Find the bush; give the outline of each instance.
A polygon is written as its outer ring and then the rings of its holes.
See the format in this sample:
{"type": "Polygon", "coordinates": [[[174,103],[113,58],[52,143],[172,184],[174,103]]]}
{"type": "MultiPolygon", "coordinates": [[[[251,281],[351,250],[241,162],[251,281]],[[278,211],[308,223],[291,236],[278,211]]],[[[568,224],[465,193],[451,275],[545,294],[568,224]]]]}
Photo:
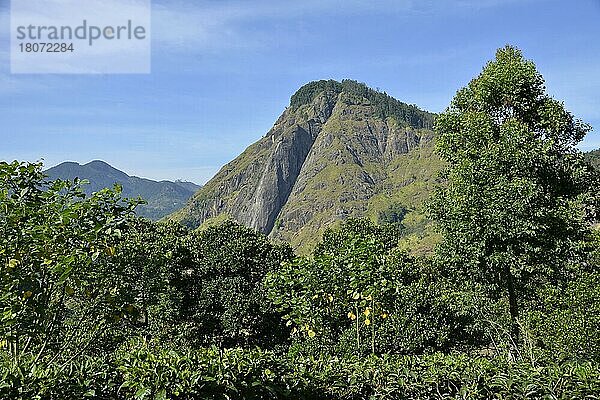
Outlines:
{"type": "Polygon", "coordinates": [[[451,355],[434,354],[426,356],[396,356],[370,357],[365,359],[321,360],[311,364],[310,381],[322,389],[328,398],[339,399],[430,399],[434,398],[455,399],[486,398],[568,398],[573,399],[594,398],[600,389],[599,368],[598,363],[570,363],[558,365],[533,366],[526,363],[509,363],[504,359],[490,359],[469,357],[465,355],[451,355]]]}
{"type": "Polygon", "coordinates": [[[3,358],[3,372],[24,382],[31,377],[36,379],[45,371],[64,371],[72,366],[76,359],[93,353],[94,348],[103,350],[100,345],[102,338],[107,336],[112,328],[122,327],[125,320],[130,318],[125,301],[117,295],[114,283],[123,273],[117,269],[103,269],[103,259],[114,257],[115,247],[127,229],[135,203],[126,203],[121,200],[119,190],[105,189],[86,199],[79,182],[64,181],[46,182],[38,164],[0,162],[0,354],[3,358]]]}
{"type": "Polygon", "coordinates": [[[8,358],[6,353],[0,353],[0,398],[17,400],[46,399],[82,399],[86,398],[101,399],[113,399],[118,398],[117,392],[122,382],[112,361],[109,356],[94,356],[82,355],[64,365],[53,362],[36,361],[31,357],[23,357],[17,366],[8,358]]]}
{"type": "Polygon", "coordinates": [[[163,399],[167,398],[186,399],[272,399],[297,398],[301,391],[291,381],[287,361],[276,358],[274,353],[257,349],[253,350],[236,348],[232,349],[221,349],[213,347],[181,352],[162,348],[155,343],[133,340],[118,353],[118,369],[123,378],[122,393],[128,398],[133,397],[140,399],[163,399]]]}
{"type": "Polygon", "coordinates": [[[203,346],[215,343],[227,347],[259,345],[269,347],[285,342],[289,333],[283,324],[280,316],[272,307],[266,296],[263,281],[267,273],[279,267],[281,263],[292,258],[293,252],[288,245],[277,246],[272,244],[265,235],[230,221],[190,235],[187,244],[192,258],[190,266],[180,272],[181,277],[176,289],[182,293],[177,324],[193,346],[203,346]]]}
{"type": "Polygon", "coordinates": [[[180,330],[177,324],[179,310],[185,294],[181,288],[184,284],[184,271],[190,269],[192,264],[191,253],[188,244],[189,231],[180,225],[173,223],[156,223],[146,220],[137,218],[130,223],[128,230],[116,247],[115,256],[105,260],[103,269],[122,271],[114,280],[115,293],[123,299],[134,316],[125,327],[113,332],[111,336],[112,343],[103,343],[105,348],[120,344],[130,336],[143,335],[154,337],[168,342],[177,340],[180,330]]]}
{"type": "Polygon", "coordinates": [[[225,399],[426,399],[436,398],[455,399],[480,398],[565,398],[574,399],[593,398],[600,390],[600,365],[590,362],[537,365],[520,362],[512,363],[503,358],[470,357],[464,354],[448,355],[437,353],[425,356],[407,356],[395,355],[337,358],[327,356],[278,358],[274,353],[258,350],[231,349],[223,350],[212,348],[181,352],[163,349],[144,342],[131,342],[118,354],[118,369],[123,383],[121,394],[128,398],[225,399]]]}
{"type": "Polygon", "coordinates": [[[299,258],[268,275],[266,282],[270,298],[294,328],[292,332],[296,343],[292,350],[310,354],[325,354],[358,355],[372,353],[381,354],[386,352],[405,353],[418,353],[449,348],[457,344],[477,342],[474,338],[482,335],[471,326],[478,304],[468,303],[466,294],[450,286],[449,282],[442,280],[430,264],[410,257],[394,249],[398,237],[387,227],[378,227],[366,220],[350,220],[339,229],[328,231],[312,257],[299,258]]]}
{"type": "Polygon", "coordinates": [[[541,351],[540,357],[551,358],[559,362],[567,360],[600,360],[600,330],[596,328],[600,326],[600,273],[595,273],[584,273],[574,281],[570,282],[562,287],[548,287],[540,294],[542,299],[537,308],[530,311],[525,318],[526,327],[530,334],[534,351],[541,351]]]}

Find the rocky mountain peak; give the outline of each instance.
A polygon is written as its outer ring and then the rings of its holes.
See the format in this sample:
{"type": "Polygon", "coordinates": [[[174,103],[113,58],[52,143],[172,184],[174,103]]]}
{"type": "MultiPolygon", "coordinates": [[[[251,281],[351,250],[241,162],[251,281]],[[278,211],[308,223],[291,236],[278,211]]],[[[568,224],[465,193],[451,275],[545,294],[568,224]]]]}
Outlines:
{"type": "MultiPolygon", "coordinates": [[[[314,240],[327,224],[352,216],[362,216],[375,211],[369,209],[369,202],[388,189],[386,182],[397,175],[394,169],[399,158],[431,143],[434,114],[401,102],[384,93],[369,88],[364,84],[349,80],[340,81],[323,80],[311,82],[301,87],[290,99],[290,104],[265,136],[228,164],[192,198],[188,205],[170,217],[194,228],[218,219],[229,218],[276,237],[288,240],[299,246],[314,240]]],[[[392,185],[406,185],[411,183],[408,179],[392,185]]],[[[382,207],[391,200],[382,200],[382,207]]]]}

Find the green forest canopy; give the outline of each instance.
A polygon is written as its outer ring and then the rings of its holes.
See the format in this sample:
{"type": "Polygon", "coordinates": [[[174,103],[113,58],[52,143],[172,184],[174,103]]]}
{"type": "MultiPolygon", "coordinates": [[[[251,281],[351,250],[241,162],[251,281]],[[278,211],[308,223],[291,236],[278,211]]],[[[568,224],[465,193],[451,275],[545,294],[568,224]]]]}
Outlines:
{"type": "Polygon", "coordinates": [[[375,107],[378,116],[383,119],[390,117],[395,118],[398,122],[407,124],[416,128],[421,128],[432,129],[435,117],[435,114],[421,110],[416,106],[403,103],[384,93],[371,89],[365,84],[353,80],[345,79],[340,82],[333,80],[323,80],[311,82],[301,87],[291,98],[290,107],[294,110],[313,101],[317,95],[324,92],[330,94],[337,95],[343,92],[360,98],[364,98],[370,101],[375,107]]]}

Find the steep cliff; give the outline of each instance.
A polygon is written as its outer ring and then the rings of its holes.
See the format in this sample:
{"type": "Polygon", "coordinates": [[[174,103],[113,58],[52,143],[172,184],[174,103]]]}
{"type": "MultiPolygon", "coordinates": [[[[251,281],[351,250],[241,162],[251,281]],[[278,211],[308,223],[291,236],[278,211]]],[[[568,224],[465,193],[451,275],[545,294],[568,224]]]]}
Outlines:
{"type": "Polygon", "coordinates": [[[381,219],[389,209],[403,208],[408,212],[403,222],[410,232],[422,232],[426,223],[423,217],[422,205],[442,164],[433,153],[433,125],[434,115],[398,101],[385,94],[368,88],[364,85],[353,81],[316,81],[303,86],[292,98],[290,104],[267,134],[227,165],[192,198],[185,207],[170,217],[192,228],[221,219],[230,218],[302,248],[314,244],[327,226],[350,217],[367,216],[375,220],[381,219]]]}

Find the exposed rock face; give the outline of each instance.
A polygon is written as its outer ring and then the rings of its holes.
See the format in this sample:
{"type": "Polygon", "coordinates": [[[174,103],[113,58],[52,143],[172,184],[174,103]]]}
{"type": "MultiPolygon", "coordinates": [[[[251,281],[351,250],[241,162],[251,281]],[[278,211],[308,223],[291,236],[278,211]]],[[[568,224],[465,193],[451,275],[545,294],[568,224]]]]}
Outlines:
{"type": "Polygon", "coordinates": [[[432,133],[433,115],[402,103],[353,81],[320,81],[308,84],[299,90],[288,107],[265,137],[252,145],[237,158],[228,164],[192,198],[185,208],[170,217],[193,228],[215,219],[230,218],[280,239],[288,240],[298,247],[314,243],[327,225],[352,216],[370,216],[376,219],[378,212],[399,201],[415,210],[418,204],[410,204],[412,199],[402,199],[402,188],[417,182],[429,182],[439,169],[432,153],[432,133]],[[432,160],[434,166],[419,171],[424,155],[432,160]]]}
{"type": "Polygon", "coordinates": [[[273,137],[277,142],[274,147],[263,172],[255,194],[253,206],[250,213],[250,226],[267,233],[271,231],[279,212],[285,204],[298,177],[303,164],[314,142],[314,137],[312,133],[299,126],[297,126],[291,133],[277,138],[273,137]]]}

